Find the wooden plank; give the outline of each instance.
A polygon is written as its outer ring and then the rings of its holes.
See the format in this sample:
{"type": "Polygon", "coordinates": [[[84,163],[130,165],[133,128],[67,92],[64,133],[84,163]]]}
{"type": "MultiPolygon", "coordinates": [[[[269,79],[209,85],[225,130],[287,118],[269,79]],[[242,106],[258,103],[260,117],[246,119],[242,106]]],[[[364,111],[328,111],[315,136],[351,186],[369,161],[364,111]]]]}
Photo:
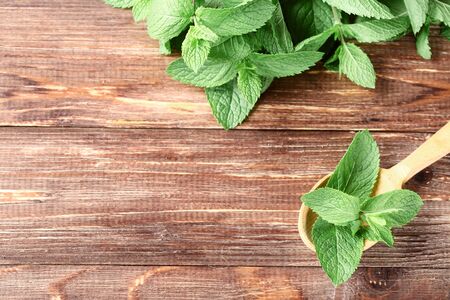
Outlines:
{"type": "MultiPolygon", "coordinates": [[[[0,246],[0,264],[107,264],[257,266],[317,266],[316,259],[299,240],[296,225],[299,205],[298,196],[305,192],[322,176],[331,172],[354,134],[341,132],[277,131],[165,130],[0,128],[0,204],[0,246]]],[[[390,249],[380,245],[366,252],[363,266],[450,267],[450,225],[449,156],[438,162],[411,182],[408,186],[428,201],[413,224],[397,231],[396,248],[390,249]]],[[[408,154],[425,139],[428,134],[412,133],[376,133],[376,137],[381,147],[383,166],[390,166],[408,154]]]]}
{"type": "Polygon", "coordinates": [[[94,294],[96,299],[259,299],[430,299],[447,299],[450,291],[450,269],[359,268],[349,282],[335,289],[320,268],[238,267],[217,268],[213,267],[190,267],[168,266],[153,267],[105,266],[8,266],[0,269],[0,296],[4,299],[92,299],[94,294]]]}
{"type": "MultiPolygon", "coordinates": [[[[217,128],[202,90],[175,82],[165,74],[165,68],[175,58],[160,56],[156,42],[147,37],[144,24],[134,25],[130,11],[110,8],[101,1],[81,0],[66,0],[63,6],[59,0],[38,1],[25,0],[20,1],[3,1],[0,6],[0,125],[31,126],[134,127],[163,128],[217,128]]],[[[435,131],[450,118],[450,44],[438,35],[438,30],[432,30],[433,59],[428,61],[418,58],[412,36],[396,42],[364,46],[372,59],[378,74],[377,89],[373,91],[357,87],[345,79],[339,80],[337,75],[319,67],[297,77],[277,80],[261,100],[256,110],[242,128],[287,129],[313,129],[344,130],[360,128],[394,131],[435,131]]]]}

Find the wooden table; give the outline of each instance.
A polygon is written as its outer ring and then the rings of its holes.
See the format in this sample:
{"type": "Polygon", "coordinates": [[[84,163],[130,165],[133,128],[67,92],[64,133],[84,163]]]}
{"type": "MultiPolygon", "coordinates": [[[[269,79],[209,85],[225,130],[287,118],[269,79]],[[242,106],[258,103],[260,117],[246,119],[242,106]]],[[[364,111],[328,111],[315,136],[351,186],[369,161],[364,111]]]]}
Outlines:
{"type": "Polygon", "coordinates": [[[240,129],[227,132],[219,128],[212,116],[202,90],[173,81],[165,73],[165,67],[175,58],[160,56],[156,42],[147,37],[144,24],[135,25],[129,11],[109,8],[99,0],[12,0],[0,2],[0,288],[0,299],[242,299],[320,299],[325,298],[448,299],[450,291],[450,157],[446,157],[415,177],[407,186],[427,200],[425,206],[412,224],[396,231],[396,247],[391,249],[379,244],[365,253],[361,266],[349,282],[335,289],[321,270],[315,257],[299,240],[296,226],[300,197],[322,176],[333,170],[356,130],[366,128],[372,130],[381,148],[383,167],[394,165],[450,119],[450,43],[439,37],[437,28],[432,31],[433,60],[427,61],[417,57],[411,36],[394,42],[363,47],[371,57],[378,75],[376,90],[363,89],[320,67],[294,78],[277,80],[260,101],[256,110],[240,129]]]}

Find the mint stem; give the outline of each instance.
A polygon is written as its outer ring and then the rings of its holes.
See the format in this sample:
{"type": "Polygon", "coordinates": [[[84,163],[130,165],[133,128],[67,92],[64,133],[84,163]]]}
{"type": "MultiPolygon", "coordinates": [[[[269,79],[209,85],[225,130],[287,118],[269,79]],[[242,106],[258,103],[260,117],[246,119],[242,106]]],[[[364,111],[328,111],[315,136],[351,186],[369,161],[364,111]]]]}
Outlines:
{"type": "Polygon", "coordinates": [[[334,20],[334,24],[342,24],[339,10],[335,7],[333,5],[332,10],[334,20]]]}
{"type": "Polygon", "coordinates": [[[341,27],[342,24],[340,11],[336,8],[337,7],[332,6],[332,10],[334,22],[334,24],[337,30],[339,35],[339,39],[341,42],[341,43],[345,45],[345,41],[343,33],[341,27]]]}

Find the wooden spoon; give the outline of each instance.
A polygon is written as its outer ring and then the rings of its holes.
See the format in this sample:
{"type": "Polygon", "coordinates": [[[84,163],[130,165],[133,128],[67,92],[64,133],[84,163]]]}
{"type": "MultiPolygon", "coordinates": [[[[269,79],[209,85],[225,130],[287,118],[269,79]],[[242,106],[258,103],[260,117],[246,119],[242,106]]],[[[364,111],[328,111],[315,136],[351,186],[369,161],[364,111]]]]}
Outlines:
{"type": "MultiPolygon", "coordinates": [[[[388,169],[380,168],[379,177],[374,190],[373,195],[377,195],[401,188],[404,184],[416,174],[446,155],[450,153],[450,121],[447,124],[432,136],[411,154],[396,165],[388,169]]],[[[300,237],[308,248],[314,251],[316,250],[312,241],[311,234],[312,227],[318,216],[303,203],[299,213],[298,226],[300,237]]],[[[331,174],[329,174],[318,181],[311,190],[312,191],[318,188],[325,186],[327,181],[331,174]]],[[[364,251],[376,244],[376,242],[365,240],[364,251]]]]}

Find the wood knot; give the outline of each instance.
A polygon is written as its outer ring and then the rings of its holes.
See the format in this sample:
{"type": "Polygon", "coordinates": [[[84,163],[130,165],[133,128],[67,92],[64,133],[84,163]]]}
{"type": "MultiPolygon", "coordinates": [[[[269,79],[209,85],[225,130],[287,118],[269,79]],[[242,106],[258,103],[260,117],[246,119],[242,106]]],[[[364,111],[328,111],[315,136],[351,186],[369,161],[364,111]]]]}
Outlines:
{"type": "Polygon", "coordinates": [[[401,271],[397,269],[393,268],[368,268],[364,276],[364,281],[366,286],[369,293],[382,293],[394,289],[396,285],[398,278],[401,277],[401,271]]]}
{"type": "Polygon", "coordinates": [[[423,184],[429,184],[431,181],[433,177],[433,171],[431,167],[429,167],[416,174],[413,178],[413,180],[418,183],[423,184]]]}

